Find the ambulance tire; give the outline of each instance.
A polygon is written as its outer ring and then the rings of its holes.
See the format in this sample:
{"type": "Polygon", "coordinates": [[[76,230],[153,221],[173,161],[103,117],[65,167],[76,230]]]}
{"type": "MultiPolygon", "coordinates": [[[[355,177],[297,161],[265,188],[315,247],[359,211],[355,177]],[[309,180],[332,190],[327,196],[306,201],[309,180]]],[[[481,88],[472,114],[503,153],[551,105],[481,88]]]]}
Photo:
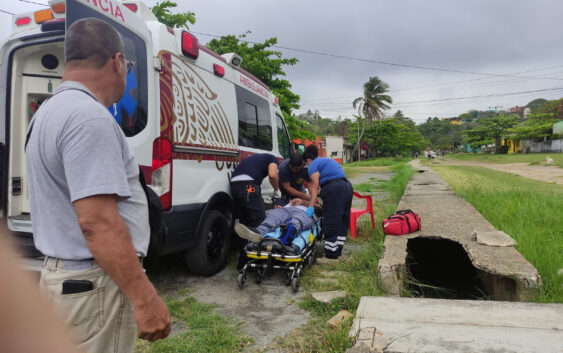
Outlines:
{"type": "Polygon", "coordinates": [[[185,251],[185,259],[187,267],[192,273],[200,275],[209,276],[218,272],[224,267],[229,249],[231,237],[229,226],[225,215],[219,211],[215,210],[210,210],[205,216],[200,226],[195,245],[185,251]]]}

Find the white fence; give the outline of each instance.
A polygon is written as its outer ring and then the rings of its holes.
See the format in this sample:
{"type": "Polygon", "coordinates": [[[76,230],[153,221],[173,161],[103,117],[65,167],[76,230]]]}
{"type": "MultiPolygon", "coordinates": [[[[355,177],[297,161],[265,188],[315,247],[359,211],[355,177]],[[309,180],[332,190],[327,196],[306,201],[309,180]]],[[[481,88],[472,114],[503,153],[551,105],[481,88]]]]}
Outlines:
{"type": "Polygon", "coordinates": [[[552,152],[563,153],[563,139],[559,139],[557,140],[551,140],[536,142],[533,140],[522,140],[522,146],[523,152],[542,153],[548,153],[552,152]],[[529,151],[528,149],[529,146],[529,151]]]}

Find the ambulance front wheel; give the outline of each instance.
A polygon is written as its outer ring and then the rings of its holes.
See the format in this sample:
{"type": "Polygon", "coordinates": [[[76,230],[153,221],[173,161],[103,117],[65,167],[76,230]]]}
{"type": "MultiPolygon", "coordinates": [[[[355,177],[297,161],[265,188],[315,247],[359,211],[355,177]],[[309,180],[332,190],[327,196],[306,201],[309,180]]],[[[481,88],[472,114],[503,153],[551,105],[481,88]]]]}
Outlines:
{"type": "Polygon", "coordinates": [[[185,259],[188,269],[195,274],[208,276],[216,273],[221,270],[224,266],[229,249],[231,236],[227,218],[223,213],[217,210],[212,210],[207,212],[203,219],[196,237],[196,243],[192,247],[185,251],[185,259]]]}

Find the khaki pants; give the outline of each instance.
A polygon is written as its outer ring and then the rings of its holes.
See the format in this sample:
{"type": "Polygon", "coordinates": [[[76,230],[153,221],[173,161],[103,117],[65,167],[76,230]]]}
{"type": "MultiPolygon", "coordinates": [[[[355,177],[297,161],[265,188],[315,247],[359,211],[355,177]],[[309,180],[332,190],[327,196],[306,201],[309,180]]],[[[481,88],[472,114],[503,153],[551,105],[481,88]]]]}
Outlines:
{"type": "Polygon", "coordinates": [[[55,310],[61,317],[70,329],[71,337],[83,353],[129,353],[134,351],[137,328],[131,303],[111,278],[93,261],[91,267],[86,269],[66,272],[63,260],[47,258],[41,273],[41,286],[55,310]],[[93,290],[85,292],[72,294],[62,294],[62,282],[69,279],[80,280],[87,280],[93,282],[93,290]]]}

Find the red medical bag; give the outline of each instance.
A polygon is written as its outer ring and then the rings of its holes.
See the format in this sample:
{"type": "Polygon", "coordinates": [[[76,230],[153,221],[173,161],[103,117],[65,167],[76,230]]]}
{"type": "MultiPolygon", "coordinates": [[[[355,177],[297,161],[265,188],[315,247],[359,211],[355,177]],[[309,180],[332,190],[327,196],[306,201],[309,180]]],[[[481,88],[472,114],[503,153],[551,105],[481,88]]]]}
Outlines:
{"type": "Polygon", "coordinates": [[[399,210],[393,215],[385,219],[382,223],[383,230],[385,234],[392,235],[403,235],[417,231],[421,229],[421,221],[419,216],[414,212],[410,210],[399,210]]]}

